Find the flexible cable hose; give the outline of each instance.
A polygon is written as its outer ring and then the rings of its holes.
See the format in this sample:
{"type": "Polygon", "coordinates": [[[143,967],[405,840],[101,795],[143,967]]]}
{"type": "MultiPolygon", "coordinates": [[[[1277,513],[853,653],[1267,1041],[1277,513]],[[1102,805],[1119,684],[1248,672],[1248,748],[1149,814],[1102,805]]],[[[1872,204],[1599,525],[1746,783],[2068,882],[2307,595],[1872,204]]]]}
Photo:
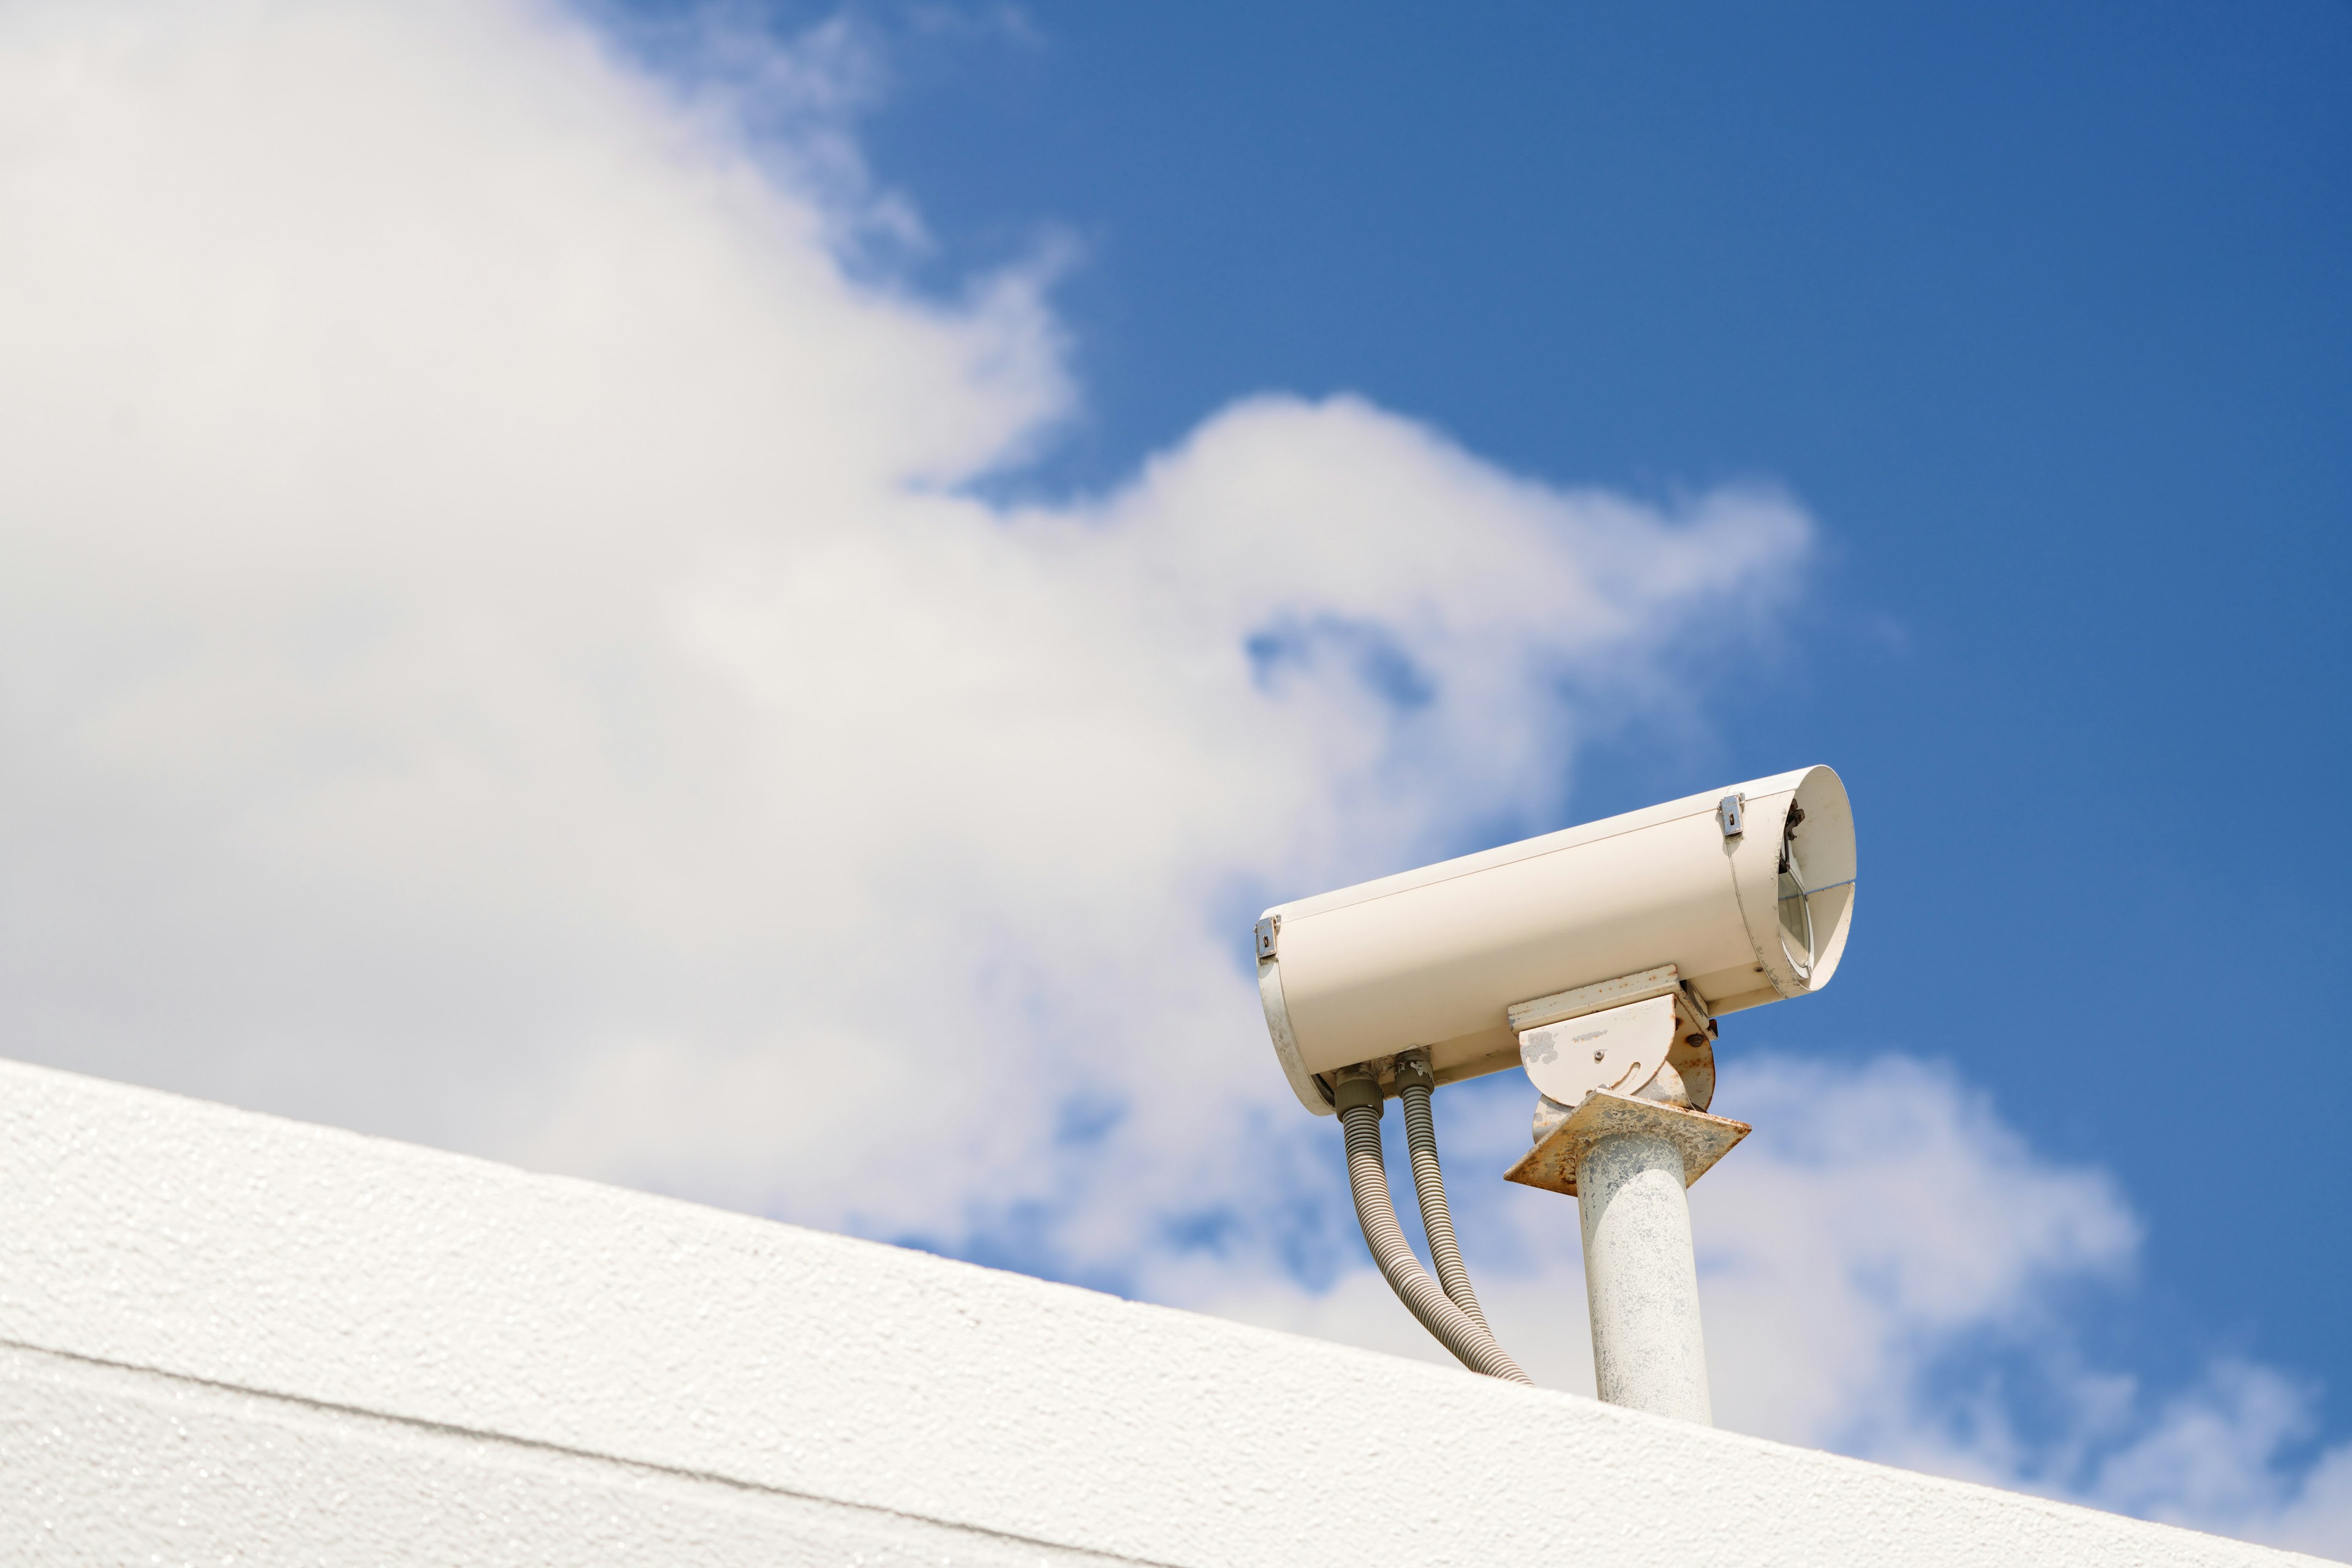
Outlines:
{"type": "Polygon", "coordinates": [[[1529,1384],[1531,1381],[1493,1338],[1491,1332],[1454,1303],[1412,1253],[1397,1218],[1385,1175],[1379,1104],[1353,1105],[1342,1112],[1351,1189],[1360,1226],[1375,1260],[1405,1306],[1465,1365],[1487,1375],[1529,1384]]]}
{"type": "Polygon", "coordinates": [[[1418,1203],[1430,1254],[1446,1297],[1482,1329],[1491,1331],[1475,1294],[1454,1233],[1440,1166],[1431,1107],[1432,1091],[1425,1083],[1406,1083],[1400,1091],[1418,1203]]]}

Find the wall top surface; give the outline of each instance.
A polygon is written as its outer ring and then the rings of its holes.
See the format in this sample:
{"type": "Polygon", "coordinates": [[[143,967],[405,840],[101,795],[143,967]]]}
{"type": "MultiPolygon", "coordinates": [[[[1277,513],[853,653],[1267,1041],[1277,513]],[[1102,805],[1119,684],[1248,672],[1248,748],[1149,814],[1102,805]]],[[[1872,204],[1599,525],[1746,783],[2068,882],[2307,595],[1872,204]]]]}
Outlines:
{"type": "MultiPolygon", "coordinates": [[[[0,1342],[383,1420],[417,1424],[1129,1560],[1181,1564],[1494,1563],[1598,1548],[1611,1563],[2256,1564],[2312,1559],[1664,1420],[1547,1392],[671,1201],[15,1064],[0,1063],[0,1342]]],[[[43,1461],[22,1447],[0,1463],[21,1469],[43,1461]]]]}

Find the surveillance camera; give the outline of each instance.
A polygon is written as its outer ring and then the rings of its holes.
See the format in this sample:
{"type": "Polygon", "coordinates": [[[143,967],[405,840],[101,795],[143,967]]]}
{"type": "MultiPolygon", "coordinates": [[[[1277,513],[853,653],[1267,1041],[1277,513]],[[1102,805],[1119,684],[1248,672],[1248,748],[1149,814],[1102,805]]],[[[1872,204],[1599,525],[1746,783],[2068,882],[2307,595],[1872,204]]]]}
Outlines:
{"type": "MultiPolygon", "coordinates": [[[[1605,1007],[1671,992],[1687,1017],[1723,1015],[1821,988],[1834,973],[1847,939],[1854,893],[1855,851],[1849,797],[1833,770],[1817,766],[1703,794],[1269,909],[1255,928],[1261,995],[1275,1047],[1288,1082],[1310,1111],[1333,1114],[1338,1071],[1421,1049],[1439,1084],[1522,1065],[1521,1031],[1571,1015],[1584,1001],[1531,1011],[1528,1005],[1574,994],[1605,1007]],[[1670,965],[1666,981],[1643,988],[1634,984],[1670,965]]],[[[1607,1083],[1609,1045],[1595,1040],[1559,1058],[1600,1086],[1607,1083]]],[[[1678,1034],[1667,1009],[1658,1010],[1661,1038],[1678,1034]]],[[[1647,1028],[1645,1013],[1628,1016],[1627,1029],[1647,1028]]]]}

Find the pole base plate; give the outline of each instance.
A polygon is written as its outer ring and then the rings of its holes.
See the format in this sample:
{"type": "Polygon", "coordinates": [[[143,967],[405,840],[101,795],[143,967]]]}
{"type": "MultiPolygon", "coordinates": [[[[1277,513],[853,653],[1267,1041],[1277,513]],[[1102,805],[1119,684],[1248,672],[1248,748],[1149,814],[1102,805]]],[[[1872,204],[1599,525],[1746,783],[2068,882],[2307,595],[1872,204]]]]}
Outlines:
{"type": "Polygon", "coordinates": [[[1662,1104],[1603,1089],[1589,1092],[1577,1108],[1506,1173],[1506,1180],[1575,1196],[1575,1173],[1586,1152],[1605,1137],[1633,1133],[1661,1137],[1675,1144],[1682,1153],[1687,1188],[1752,1130],[1749,1124],[1693,1110],[1662,1104]]]}

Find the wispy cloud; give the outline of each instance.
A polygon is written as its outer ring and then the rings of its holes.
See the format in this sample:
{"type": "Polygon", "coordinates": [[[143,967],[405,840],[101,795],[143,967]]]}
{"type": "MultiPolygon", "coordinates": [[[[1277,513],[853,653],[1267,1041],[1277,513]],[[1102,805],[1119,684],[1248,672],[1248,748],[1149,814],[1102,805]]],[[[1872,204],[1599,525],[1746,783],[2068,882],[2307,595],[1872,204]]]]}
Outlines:
{"type": "MultiPolygon", "coordinates": [[[[894,282],[876,232],[920,242],[913,209],[868,178],[845,117],[879,79],[856,40],[824,29],[781,46],[737,32],[666,77],[544,6],[423,2],[331,7],[86,5],[18,8],[0,23],[0,850],[7,917],[0,1015],[12,1050],[76,1067],[949,1249],[1420,1352],[1349,1234],[1328,1126],[1299,1115],[1270,1063],[1239,938],[1258,903],[1405,865],[1562,809],[1581,748],[1634,701],[1705,707],[1702,651],[1769,638],[1799,592],[1814,525],[1786,496],[1731,489],[1663,506],[1509,474],[1422,424],[1347,396],[1238,401],[1106,493],[1017,506],[981,498],[972,481],[1017,463],[1075,405],[1041,259],[939,299],[894,282]]],[[[1847,1079],[1788,1061],[1744,1079],[1738,1109],[1767,1129],[1739,1173],[1700,1189],[1719,1387],[1735,1425],[2041,1484],[2054,1461],[1956,1422],[1937,1371],[1971,1334],[2063,1340],[2058,1287],[2129,1265],[2133,1222],[2103,1178],[2042,1164],[1949,1078],[1895,1062],[1847,1079]]],[[[2299,1394],[2254,1368],[2104,1435],[2057,1482],[2121,1505],[2263,1530],[2336,1529],[2275,1462],[2299,1394]],[[2238,1481],[2178,1479],[2227,1451],[2238,1481]]],[[[1481,1198],[1498,1313],[1540,1376],[1585,1377],[1572,1233],[1555,1199],[1481,1198]]],[[[1447,1097],[1465,1157],[1524,1141],[1523,1108],[1493,1089],[1447,1097]]]]}

